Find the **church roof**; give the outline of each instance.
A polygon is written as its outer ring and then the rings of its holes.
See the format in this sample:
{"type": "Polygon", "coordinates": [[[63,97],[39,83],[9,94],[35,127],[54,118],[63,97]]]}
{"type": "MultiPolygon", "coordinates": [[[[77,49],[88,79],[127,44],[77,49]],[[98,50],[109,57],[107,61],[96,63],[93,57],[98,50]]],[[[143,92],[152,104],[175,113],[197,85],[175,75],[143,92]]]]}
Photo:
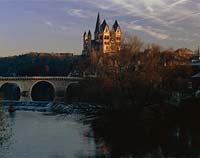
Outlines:
{"type": "Polygon", "coordinates": [[[103,23],[101,25],[101,30],[104,31],[106,26],[108,26],[108,25],[105,19],[104,19],[103,23]]]}
{"type": "Polygon", "coordinates": [[[113,28],[115,32],[119,26],[118,21],[116,19],[115,22],[113,25],[113,28]]]}
{"type": "Polygon", "coordinates": [[[101,32],[100,31],[100,24],[101,26],[100,21],[100,16],[98,12],[97,21],[96,22],[95,33],[101,32]]]}
{"type": "Polygon", "coordinates": [[[88,33],[88,37],[89,35],[91,38],[92,34],[91,36],[91,31],[89,29],[88,33]]]}

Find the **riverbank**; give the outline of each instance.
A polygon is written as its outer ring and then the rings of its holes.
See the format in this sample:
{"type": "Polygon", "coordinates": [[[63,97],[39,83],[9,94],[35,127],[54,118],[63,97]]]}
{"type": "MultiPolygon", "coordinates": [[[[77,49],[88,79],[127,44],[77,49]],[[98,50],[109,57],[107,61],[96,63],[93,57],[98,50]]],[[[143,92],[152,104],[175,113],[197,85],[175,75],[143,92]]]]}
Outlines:
{"type": "Polygon", "coordinates": [[[196,98],[190,98],[181,103],[179,107],[166,105],[162,104],[153,104],[145,106],[138,111],[114,111],[106,113],[100,116],[94,120],[91,126],[93,130],[95,138],[99,141],[104,140],[104,146],[109,153],[113,157],[147,157],[151,158],[160,157],[158,158],[167,157],[183,158],[194,157],[198,157],[200,154],[200,141],[199,137],[200,129],[199,123],[200,117],[200,108],[199,106],[200,100],[196,98]]]}

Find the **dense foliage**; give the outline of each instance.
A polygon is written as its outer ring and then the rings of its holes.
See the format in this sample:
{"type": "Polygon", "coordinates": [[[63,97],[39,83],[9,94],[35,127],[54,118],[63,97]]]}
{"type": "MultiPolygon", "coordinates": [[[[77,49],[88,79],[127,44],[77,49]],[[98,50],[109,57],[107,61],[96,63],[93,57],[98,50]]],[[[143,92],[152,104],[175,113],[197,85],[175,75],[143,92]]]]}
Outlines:
{"type": "Polygon", "coordinates": [[[17,56],[5,57],[0,58],[0,76],[60,76],[67,75],[71,70],[73,59],[74,57],[64,53],[31,53],[22,55],[17,56]]]}
{"type": "MultiPolygon", "coordinates": [[[[81,83],[79,88],[80,96],[79,95],[80,101],[85,101],[94,100],[105,103],[105,102],[115,108],[124,109],[133,109],[156,104],[160,105],[164,103],[174,104],[178,104],[180,98],[188,95],[192,95],[192,89],[190,89],[191,76],[194,74],[194,70],[191,65],[190,62],[191,53],[186,49],[181,49],[178,51],[171,49],[164,49],[155,44],[146,44],[137,37],[129,35],[125,37],[122,45],[122,49],[118,52],[110,54],[100,54],[94,50],[88,58],[81,57],[79,63],[75,64],[74,70],[81,72],[86,72],[90,74],[96,71],[97,77],[93,82],[89,79],[81,83]]],[[[74,95],[78,95],[79,93],[74,92],[74,95]]]]}

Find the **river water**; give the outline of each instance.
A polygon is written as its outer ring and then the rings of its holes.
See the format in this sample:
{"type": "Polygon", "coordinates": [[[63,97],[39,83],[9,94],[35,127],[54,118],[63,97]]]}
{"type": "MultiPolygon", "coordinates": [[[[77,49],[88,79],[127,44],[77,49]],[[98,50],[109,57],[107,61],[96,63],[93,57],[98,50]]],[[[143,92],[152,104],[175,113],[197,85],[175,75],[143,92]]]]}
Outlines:
{"type": "Polygon", "coordinates": [[[68,158],[91,157],[97,157],[97,151],[95,141],[93,137],[86,136],[90,129],[89,125],[84,125],[77,117],[76,115],[67,115],[69,116],[61,115],[47,115],[41,112],[25,111],[18,111],[11,115],[7,114],[7,120],[9,124],[9,128],[11,135],[7,142],[0,146],[0,158],[68,158]]]}
{"type": "MultiPolygon", "coordinates": [[[[199,122],[200,118],[198,109],[198,115],[193,114],[188,117],[181,117],[181,119],[175,121],[170,119],[162,120],[150,118],[143,118],[127,113],[123,114],[122,112],[114,114],[112,113],[100,115],[95,119],[88,117],[88,111],[95,111],[90,104],[84,106],[78,105],[64,105],[66,110],[65,114],[53,114],[48,110],[49,106],[42,105],[35,107],[36,103],[26,104],[18,103],[17,111],[11,114],[7,112],[2,113],[0,109],[0,158],[134,158],[200,158],[200,127],[199,122]],[[2,141],[1,133],[5,131],[7,134],[2,138],[9,138],[2,141]],[[4,131],[4,126],[6,127],[4,131]]],[[[3,111],[7,111],[6,107],[3,111]]]]}

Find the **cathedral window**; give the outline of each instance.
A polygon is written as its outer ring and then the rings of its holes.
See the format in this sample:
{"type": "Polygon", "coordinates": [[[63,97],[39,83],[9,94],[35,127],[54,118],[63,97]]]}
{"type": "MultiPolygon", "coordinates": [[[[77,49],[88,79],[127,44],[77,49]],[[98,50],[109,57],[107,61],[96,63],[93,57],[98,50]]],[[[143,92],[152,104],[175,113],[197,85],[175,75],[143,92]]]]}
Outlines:
{"type": "Polygon", "coordinates": [[[119,40],[122,38],[118,37],[115,39],[119,40]]]}
{"type": "Polygon", "coordinates": [[[109,39],[109,36],[105,35],[104,38],[105,39],[109,39]]]}

